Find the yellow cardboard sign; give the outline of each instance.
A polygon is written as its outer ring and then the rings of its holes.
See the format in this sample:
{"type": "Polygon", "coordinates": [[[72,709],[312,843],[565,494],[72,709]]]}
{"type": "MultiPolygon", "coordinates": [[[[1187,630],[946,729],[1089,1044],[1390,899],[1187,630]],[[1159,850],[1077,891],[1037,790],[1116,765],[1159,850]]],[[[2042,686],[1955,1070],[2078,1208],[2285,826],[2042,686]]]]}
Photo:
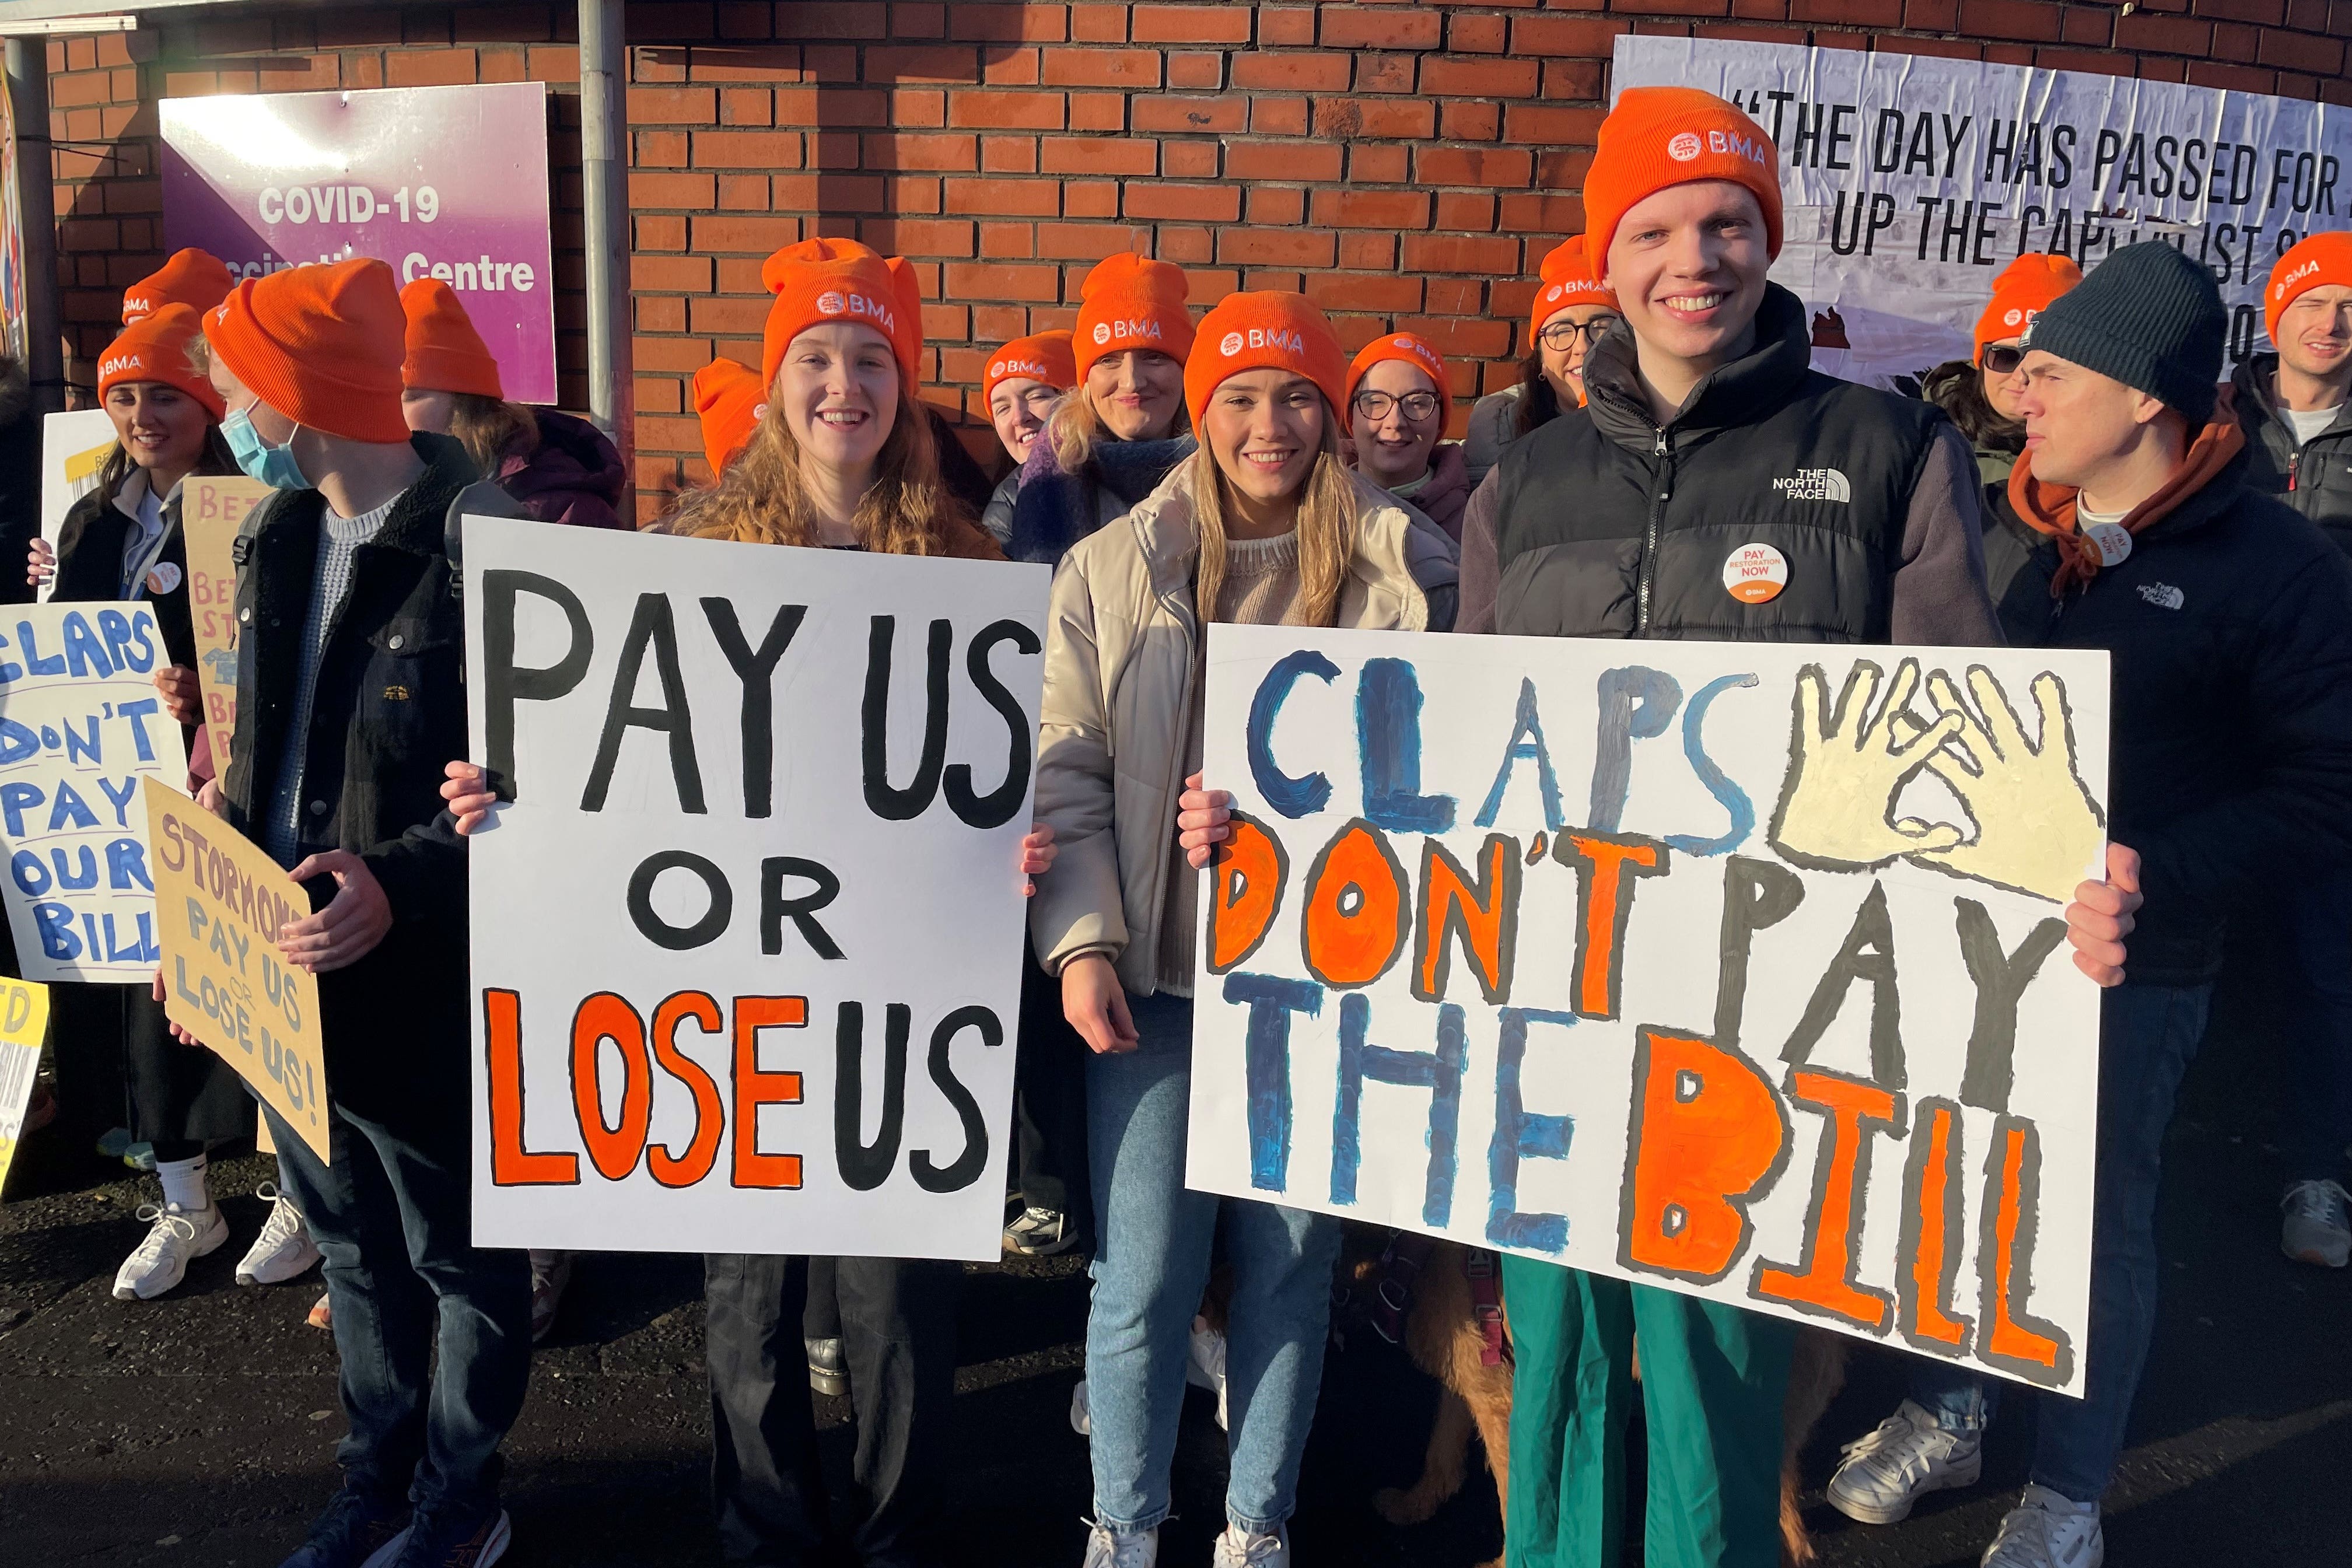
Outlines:
{"type": "Polygon", "coordinates": [[[236,626],[235,612],[234,541],[250,511],[272,492],[270,487],[247,478],[191,476],[184,481],[181,518],[187,564],[190,607],[197,649],[197,674],[216,777],[226,773],[236,709],[236,626]]]}
{"type": "Polygon", "coordinates": [[[327,1094],[316,978],[284,961],[276,946],[281,926],[310,913],[303,890],[265,852],[184,796],[149,778],[144,786],[167,1017],[230,1063],[247,1085],[324,1160],[329,1158],[327,1094]]]}
{"type": "Polygon", "coordinates": [[[4,1186],[29,1107],[47,1021],[49,1001],[47,986],[0,977],[0,1186],[4,1186]]]}

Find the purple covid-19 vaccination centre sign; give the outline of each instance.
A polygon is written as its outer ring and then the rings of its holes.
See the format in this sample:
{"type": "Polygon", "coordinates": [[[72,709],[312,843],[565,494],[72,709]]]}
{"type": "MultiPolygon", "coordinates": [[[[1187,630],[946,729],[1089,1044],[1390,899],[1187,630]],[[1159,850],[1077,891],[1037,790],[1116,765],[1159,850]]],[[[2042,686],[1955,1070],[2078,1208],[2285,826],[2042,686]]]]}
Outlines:
{"type": "Polygon", "coordinates": [[[551,405],[556,399],[545,88],[538,83],[166,99],[162,104],[163,219],[167,247],[200,247],[224,259],[234,277],[256,277],[296,266],[371,256],[388,263],[401,285],[427,276],[449,283],[499,365],[503,391],[509,400],[551,405]]]}

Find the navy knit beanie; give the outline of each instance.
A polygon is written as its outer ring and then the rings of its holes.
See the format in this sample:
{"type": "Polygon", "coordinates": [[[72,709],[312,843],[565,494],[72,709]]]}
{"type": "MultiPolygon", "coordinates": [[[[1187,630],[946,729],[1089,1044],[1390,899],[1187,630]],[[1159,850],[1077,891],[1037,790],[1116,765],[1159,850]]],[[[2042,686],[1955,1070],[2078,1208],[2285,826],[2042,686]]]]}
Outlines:
{"type": "Polygon", "coordinates": [[[2227,331],[2227,315],[2211,273],[2168,243],[2150,241],[2122,247],[2037,315],[2029,326],[2023,345],[2092,370],[2156,397],[2185,416],[2192,431],[2209,422],[2215,405],[2227,331]]]}

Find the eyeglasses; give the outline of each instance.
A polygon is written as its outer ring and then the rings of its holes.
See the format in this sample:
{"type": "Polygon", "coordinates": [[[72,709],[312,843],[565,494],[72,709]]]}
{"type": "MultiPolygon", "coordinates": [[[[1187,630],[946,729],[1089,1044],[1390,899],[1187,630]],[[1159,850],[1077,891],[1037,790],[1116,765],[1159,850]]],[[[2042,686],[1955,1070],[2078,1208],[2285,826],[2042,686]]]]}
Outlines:
{"type": "Polygon", "coordinates": [[[1547,325],[1538,335],[1540,343],[1555,352],[1567,352],[1582,337],[1589,347],[1597,344],[1609,330],[1622,318],[1605,314],[1580,323],[1573,321],[1556,321],[1547,325]]]}
{"type": "Polygon", "coordinates": [[[1400,408],[1408,420],[1417,422],[1430,419],[1438,412],[1440,401],[1436,395],[1429,392],[1418,392],[1398,396],[1376,389],[1358,392],[1353,405],[1357,414],[1367,420],[1377,421],[1387,416],[1392,406],[1400,408]]]}
{"type": "Polygon", "coordinates": [[[2018,345],[1988,345],[1983,351],[1980,363],[1985,370],[1996,375],[2006,376],[2014,374],[2021,365],[2026,351],[2018,345]]]}

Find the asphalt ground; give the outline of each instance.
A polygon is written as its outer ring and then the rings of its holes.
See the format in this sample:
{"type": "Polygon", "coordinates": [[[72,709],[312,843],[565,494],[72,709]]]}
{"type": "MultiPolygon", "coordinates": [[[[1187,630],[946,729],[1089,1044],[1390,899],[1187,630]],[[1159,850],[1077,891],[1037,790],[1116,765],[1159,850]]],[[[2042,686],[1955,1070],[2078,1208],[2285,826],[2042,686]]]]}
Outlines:
{"type": "MultiPolygon", "coordinates": [[[[153,1186],[52,1133],[28,1142],[0,1206],[0,1563],[271,1566],[296,1545],[333,1483],[331,1448],[341,1429],[330,1339],[304,1324],[318,1277],[276,1288],[239,1289],[231,1272],[265,1212],[252,1195],[226,1196],[234,1242],[194,1266],[181,1290],[154,1303],[117,1303],[111,1274],[143,1230],[132,1215],[153,1186]]],[[[2347,1563],[2343,1456],[2352,1433],[2352,1276],[2287,1263],[2276,1249],[2278,1030],[2249,984],[2226,988],[2172,1129],[2160,1225],[2167,1266],[2158,1330],[2106,1521],[2108,1562],[2121,1568],[2347,1563]]],[[[554,1336],[539,1352],[530,1401],[508,1447],[514,1568],[658,1568],[718,1561],[704,1492],[709,1426],[698,1259],[667,1256],[585,1256],[554,1336]]],[[[1081,1263],[1066,1258],[971,1268],[963,1298],[951,1503],[966,1564],[1076,1568],[1089,1498],[1086,1446],[1066,1419],[1081,1366],[1086,1285],[1081,1263]]],[[[1393,1348],[1362,1333],[1331,1352],[1292,1533],[1297,1563],[1467,1568],[1499,1551],[1498,1505],[1484,1469],[1428,1524],[1395,1531],[1370,1511],[1370,1494],[1416,1474],[1435,1391],[1393,1348]]],[[[1820,1501],[1837,1447],[1891,1412],[1903,1386],[1899,1357],[1866,1349],[1807,1454],[1808,1517],[1832,1568],[1973,1564],[2031,1465],[2031,1400],[2013,1398],[1989,1438],[1984,1484],[1929,1499],[1901,1526],[1853,1526],[1820,1501]]],[[[1192,1394],[1176,1466],[1177,1519],[1163,1534],[1162,1563],[1204,1565],[1221,1513],[1224,1448],[1206,1395],[1192,1394]]],[[[829,1465],[844,1485],[849,1452],[846,1402],[820,1399],[829,1465]]],[[[215,1163],[215,1192],[248,1195],[271,1166],[253,1156],[215,1163]]]]}

